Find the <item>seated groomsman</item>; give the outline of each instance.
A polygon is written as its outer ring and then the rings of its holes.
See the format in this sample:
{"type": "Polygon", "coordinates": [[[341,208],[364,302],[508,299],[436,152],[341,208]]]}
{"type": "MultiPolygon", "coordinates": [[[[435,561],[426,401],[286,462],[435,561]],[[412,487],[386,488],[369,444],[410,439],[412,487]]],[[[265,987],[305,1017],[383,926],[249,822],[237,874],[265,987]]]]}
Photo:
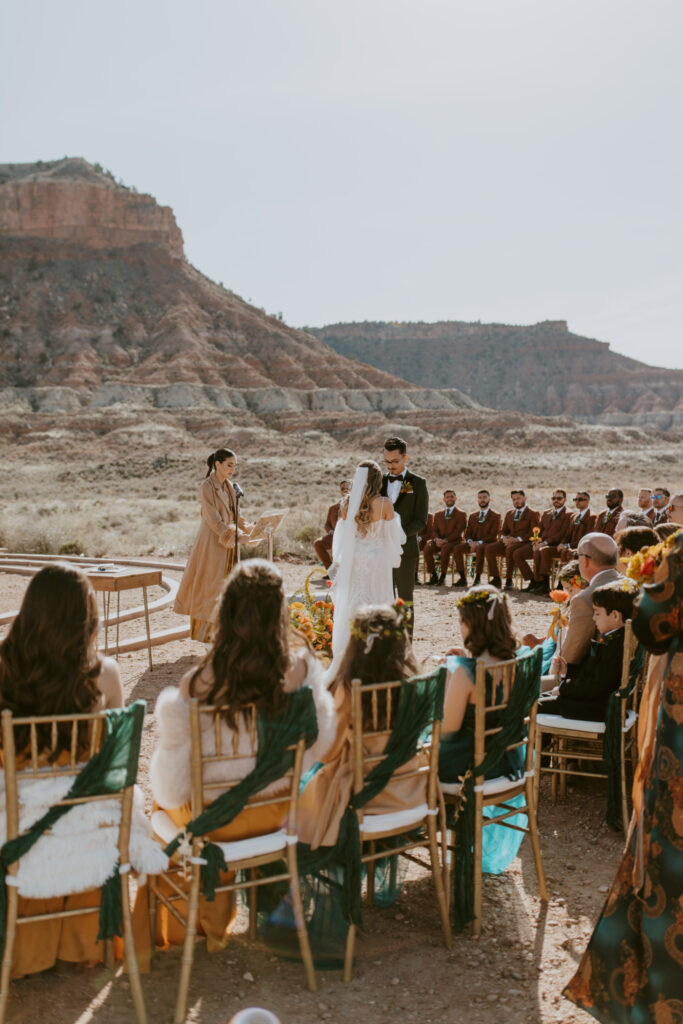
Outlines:
{"type": "Polygon", "coordinates": [[[668,522],[670,518],[670,510],[671,498],[669,490],[663,487],[658,487],[653,490],[652,497],[653,503],[652,516],[650,516],[653,526],[668,522]]]}
{"type": "Polygon", "coordinates": [[[527,557],[531,557],[531,545],[529,541],[533,528],[538,526],[540,521],[539,513],[527,507],[525,492],[519,489],[511,491],[513,506],[505,515],[499,541],[485,545],[485,553],[491,586],[501,587],[501,581],[497,567],[497,556],[505,555],[506,575],[505,589],[511,589],[515,555],[519,549],[524,549],[528,552],[527,557]]]}
{"type": "Polygon", "coordinates": [[[443,495],[444,509],[435,513],[433,518],[432,537],[425,545],[424,552],[426,569],[430,574],[429,584],[433,585],[446,583],[446,576],[452,552],[455,546],[461,542],[467,519],[466,513],[456,507],[456,494],[454,490],[448,488],[443,495]],[[435,557],[438,552],[440,562],[440,577],[436,574],[435,557]]]}
{"type": "Polygon", "coordinates": [[[453,586],[467,586],[467,580],[465,558],[472,553],[475,557],[475,574],[472,585],[479,585],[481,573],[483,569],[486,545],[497,542],[499,535],[501,523],[501,515],[490,508],[490,495],[488,490],[482,489],[477,493],[477,501],[480,511],[472,513],[469,517],[465,533],[465,539],[453,549],[453,557],[459,576],[453,586]]]}
{"type": "Polygon", "coordinates": [[[574,515],[569,538],[566,544],[559,546],[559,555],[563,565],[575,557],[579,542],[586,534],[594,530],[596,516],[590,512],[590,494],[586,491],[577,491],[574,501],[577,511],[574,515]]]}
{"type": "Polygon", "coordinates": [[[598,515],[595,525],[595,532],[603,533],[613,538],[616,531],[618,521],[623,511],[623,491],[617,488],[611,488],[606,496],[606,502],[607,508],[598,515]]]}
{"type": "Polygon", "coordinates": [[[313,543],[316,554],[327,570],[331,564],[332,560],[331,555],[334,531],[340,515],[341,500],[347,495],[350,493],[351,485],[348,480],[342,480],[339,485],[340,489],[340,501],[334,504],[329,507],[324,527],[325,533],[313,543]]]}
{"type": "MultiPolygon", "coordinates": [[[[551,498],[553,507],[542,512],[540,527],[541,541],[533,545],[533,579],[525,589],[543,596],[550,592],[550,576],[553,560],[560,557],[560,547],[566,547],[570,536],[573,520],[573,516],[566,507],[566,491],[556,487],[551,498]]],[[[526,561],[519,567],[524,576],[529,571],[526,561]]]]}
{"type": "Polygon", "coordinates": [[[645,515],[652,519],[654,512],[652,497],[652,488],[641,488],[638,493],[637,501],[638,509],[645,515]]]}

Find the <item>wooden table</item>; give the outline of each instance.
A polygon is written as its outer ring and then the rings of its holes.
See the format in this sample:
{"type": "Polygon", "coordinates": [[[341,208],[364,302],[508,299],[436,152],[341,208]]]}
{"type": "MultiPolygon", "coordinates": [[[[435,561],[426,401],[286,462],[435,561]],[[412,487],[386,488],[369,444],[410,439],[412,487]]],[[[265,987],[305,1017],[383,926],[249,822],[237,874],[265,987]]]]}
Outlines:
{"type": "Polygon", "coordinates": [[[103,570],[88,566],[86,574],[95,591],[102,593],[102,600],[105,640],[105,653],[108,653],[108,637],[111,593],[117,593],[116,654],[118,658],[119,636],[120,592],[142,587],[145,615],[149,667],[152,668],[152,651],[147,593],[147,586],[161,585],[162,575],[161,570],[139,569],[128,567],[116,567],[103,570]]]}

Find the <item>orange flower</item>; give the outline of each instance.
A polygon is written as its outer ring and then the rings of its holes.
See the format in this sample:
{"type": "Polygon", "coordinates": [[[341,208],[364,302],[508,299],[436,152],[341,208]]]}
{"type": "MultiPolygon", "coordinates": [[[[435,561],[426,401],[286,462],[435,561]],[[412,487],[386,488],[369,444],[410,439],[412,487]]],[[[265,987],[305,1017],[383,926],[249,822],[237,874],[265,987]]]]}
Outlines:
{"type": "Polygon", "coordinates": [[[552,600],[557,603],[560,604],[564,602],[569,599],[569,595],[566,591],[559,589],[561,590],[553,590],[549,592],[549,595],[552,600]]]}

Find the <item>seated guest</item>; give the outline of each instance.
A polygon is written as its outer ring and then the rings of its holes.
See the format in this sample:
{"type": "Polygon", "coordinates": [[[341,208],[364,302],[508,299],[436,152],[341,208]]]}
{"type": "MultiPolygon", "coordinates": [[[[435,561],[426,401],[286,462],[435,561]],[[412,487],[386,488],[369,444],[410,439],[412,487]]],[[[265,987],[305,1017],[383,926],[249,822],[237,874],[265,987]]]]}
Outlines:
{"type": "Polygon", "coordinates": [[[639,551],[644,547],[648,547],[658,543],[659,539],[657,535],[652,527],[636,526],[620,530],[616,533],[614,538],[618,548],[618,557],[623,562],[628,562],[631,556],[639,551]]]}
{"type": "MultiPolygon", "coordinates": [[[[471,589],[457,601],[463,644],[463,648],[453,648],[448,654],[456,656],[455,665],[447,679],[444,707],[444,716],[439,757],[439,778],[445,782],[457,782],[471,766],[474,754],[476,660],[489,663],[515,658],[517,646],[506,596],[492,586],[482,585],[471,589]]],[[[505,753],[502,760],[493,766],[487,777],[507,775],[511,778],[519,778],[524,770],[524,758],[521,748],[505,753]]]]}
{"type": "Polygon", "coordinates": [[[678,525],[683,525],[683,493],[672,496],[669,507],[669,512],[670,522],[674,523],[678,525]]]}
{"type": "MultiPolygon", "coordinates": [[[[42,569],[31,579],[18,612],[0,646],[0,709],[11,711],[15,717],[62,715],[93,712],[123,706],[123,692],[118,666],[113,658],[99,656],[97,648],[98,616],[95,594],[86,576],[68,565],[56,563],[42,569]]],[[[52,968],[58,960],[83,963],[102,961],[105,944],[97,941],[98,913],[83,916],[25,924],[17,928],[12,971],[14,978],[52,968]]],[[[91,889],[73,896],[42,899],[19,897],[19,915],[31,915],[99,905],[99,889],[91,889]]],[[[47,726],[45,736],[38,735],[39,759],[47,765],[56,758],[57,764],[68,765],[72,730],[69,723],[62,734],[58,730],[56,751],[51,754],[51,732],[47,726]]],[[[21,750],[20,733],[16,731],[18,768],[28,756],[29,740],[27,727],[25,752],[21,750]]],[[[87,758],[87,736],[83,736],[83,759],[87,758]]],[[[146,937],[141,946],[150,946],[146,937]]]]}
{"type": "Polygon", "coordinates": [[[477,502],[480,510],[471,514],[468,520],[464,540],[453,549],[453,556],[459,576],[455,582],[455,586],[467,586],[467,579],[465,558],[469,555],[475,555],[473,586],[479,585],[484,564],[485,546],[497,542],[501,524],[501,515],[490,508],[490,494],[488,490],[482,488],[477,495],[477,502]]]}
{"type": "Polygon", "coordinates": [[[445,583],[451,556],[454,548],[461,542],[467,519],[466,513],[456,507],[456,494],[454,490],[448,488],[443,495],[444,509],[434,513],[431,535],[424,548],[425,567],[430,574],[429,584],[433,585],[445,583]],[[435,557],[438,553],[440,561],[440,576],[436,574],[435,557]]]}
{"type": "Polygon", "coordinates": [[[670,493],[668,489],[663,487],[659,487],[654,489],[652,497],[653,501],[653,507],[651,519],[654,526],[656,526],[669,521],[670,503],[670,493]]]}
{"type": "Polygon", "coordinates": [[[617,488],[611,488],[606,496],[606,508],[598,515],[595,526],[595,531],[613,537],[617,527],[617,523],[623,510],[623,491],[617,488]]]}
{"type": "Polygon", "coordinates": [[[343,500],[350,492],[350,484],[348,480],[343,480],[339,483],[341,499],[329,507],[324,527],[324,534],[314,541],[314,548],[317,556],[327,571],[332,562],[332,544],[334,531],[341,512],[341,505],[343,500]]]}
{"type": "Polygon", "coordinates": [[[624,625],[626,620],[632,618],[633,602],[637,588],[624,590],[622,582],[617,581],[596,588],[591,595],[594,622],[599,638],[591,642],[590,656],[585,659],[574,675],[567,677],[567,664],[563,657],[557,657],[562,678],[558,688],[548,697],[541,698],[538,710],[548,714],[557,714],[567,718],[594,721],[604,721],[610,694],[620,688],[624,647],[624,625]]]}
{"type": "Polygon", "coordinates": [[[617,521],[614,536],[620,531],[635,526],[648,528],[653,526],[651,519],[639,510],[623,509],[617,521]]]}
{"type": "MultiPolygon", "coordinates": [[[[404,610],[400,605],[388,606],[368,606],[356,612],[351,627],[351,637],[338,670],[330,685],[337,716],[337,732],[335,741],[322,759],[322,766],[304,787],[298,803],[298,830],[301,840],[314,848],[334,845],[337,841],[341,820],[351,797],[353,781],[351,714],[351,683],[354,678],[366,685],[409,678],[419,672],[404,623],[404,610]]],[[[425,800],[425,778],[412,777],[408,779],[395,778],[363,809],[367,814],[390,813],[415,806],[425,800]]],[[[385,693],[375,694],[380,728],[392,729],[397,705],[395,701],[387,708],[385,693]]],[[[363,728],[372,729],[373,694],[362,694],[363,728]]],[[[366,754],[381,754],[386,746],[387,736],[369,738],[366,754]]],[[[428,762],[422,751],[404,770],[409,770],[428,762]]]]}
{"type": "Polygon", "coordinates": [[[577,491],[574,501],[577,510],[573,517],[569,538],[566,544],[558,545],[559,557],[563,564],[575,558],[579,542],[585,534],[594,531],[596,516],[590,512],[590,494],[586,491],[577,491]]]}
{"type": "MultiPolygon", "coordinates": [[[[563,566],[558,575],[558,585],[567,595],[567,600],[571,600],[574,596],[587,588],[588,584],[580,575],[578,560],[574,559],[563,566]]],[[[522,643],[532,649],[540,644],[545,644],[548,637],[540,637],[528,632],[523,638],[522,643]]],[[[566,624],[558,631],[558,635],[549,632],[548,636],[552,636],[557,646],[561,636],[562,642],[567,629],[566,624]]],[[[554,646],[551,653],[554,654],[554,646]]]]}
{"type": "MultiPolygon", "coordinates": [[[[553,560],[560,558],[560,547],[565,547],[569,540],[574,518],[566,507],[566,491],[560,488],[555,488],[551,499],[553,507],[544,511],[541,517],[540,530],[540,542],[532,544],[533,564],[533,579],[526,589],[541,596],[550,592],[550,576],[553,560]]],[[[530,579],[531,573],[525,560],[519,567],[525,579],[530,579]]]]}
{"type": "MultiPolygon", "coordinates": [[[[160,735],[151,762],[151,786],[154,799],[180,829],[192,819],[189,699],[194,697],[204,704],[226,706],[221,712],[222,749],[245,755],[251,751],[249,724],[242,712],[247,705],[254,704],[262,714],[273,717],[286,708],[287,694],[304,686],[312,687],[319,729],[317,741],[304,754],[304,772],[325,754],[335,734],[336,724],[333,699],[324,686],[322,667],[310,650],[291,651],[282,577],[274,565],[259,559],[250,559],[237,565],[227,579],[218,611],[217,633],[212,648],[200,663],[183,676],[179,687],[166,687],[158,697],[155,714],[160,735]]],[[[288,781],[284,778],[272,784],[258,795],[271,797],[282,792],[282,802],[264,807],[247,805],[231,823],[211,835],[219,841],[235,841],[276,831],[282,824],[288,803],[288,781]]],[[[230,893],[218,893],[213,901],[200,901],[200,924],[210,952],[225,946],[234,927],[236,913],[230,893]]],[[[228,783],[244,777],[255,767],[252,758],[206,765],[206,781],[228,783]]],[[[185,932],[162,904],[157,915],[157,940],[164,945],[182,943],[185,932]]],[[[213,717],[202,716],[202,746],[205,753],[215,752],[216,742],[213,717]]],[[[213,801],[221,791],[212,789],[206,799],[213,801]]],[[[233,877],[223,874],[226,884],[233,877]]]]}
{"type": "Polygon", "coordinates": [[[525,492],[519,488],[510,492],[513,506],[506,514],[502,526],[500,540],[494,543],[485,544],[485,553],[491,586],[501,587],[501,579],[498,574],[497,557],[505,556],[506,574],[505,589],[511,589],[513,585],[514,559],[520,549],[526,553],[525,557],[531,557],[532,550],[529,538],[534,528],[539,526],[540,518],[539,513],[527,507],[525,492]]]}
{"type": "Polygon", "coordinates": [[[581,576],[588,581],[588,587],[571,599],[569,606],[569,620],[562,651],[569,675],[573,675],[588,654],[595,630],[592,608],[592,593],[598,587],[622,578],[616,568],[617,562],[617,546],[613,538],[601,533],[595,532],[585,536],[579,543],[578,556],[581,576]]]}
{"type": "Polygon", "coordinates": [[[662,523],[653,528],[656,534],[658,543],[667,539],[674,534],[680,531],[681,527],[678,523],[672,522],[665,522],[667,523],[662,523]]]}
{"type": "Polygon", "coordinates": [[[650,518],[652,518],[651,513],[654,514],[652,498],[652,488],[646,487],[639,490],[637,498],[637,506],[639,511],[650,518]]]}

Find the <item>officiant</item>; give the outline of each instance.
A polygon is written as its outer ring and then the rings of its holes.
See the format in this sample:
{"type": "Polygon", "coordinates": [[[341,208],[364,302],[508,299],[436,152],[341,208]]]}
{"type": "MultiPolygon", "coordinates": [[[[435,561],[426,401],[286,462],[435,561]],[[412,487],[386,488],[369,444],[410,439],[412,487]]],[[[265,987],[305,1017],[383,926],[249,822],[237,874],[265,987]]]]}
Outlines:
{"type": "Polygon", "coordinates": [[[388,471],[383,478],[381,494],[390,498],[399,517],[406,537],[400,567],[393,572],[394,588],[399,598],[412,603],[416,571],[419,555],[417,536],[427,524],[429,500],[426,479],[407,469],[408,454],[406,442],[401,437],[391,437],[384,442],[384,461],[388,471]]]}
{"type": "Polygon", "coordinates": [[[235,453],[231,449],[221,448],[209,455],[207,460],[208,472],[199,489],[201,512],[201,524],[187,563],[174,604],[174,612],[190,616],[190,634],[192,639],[206,643],[211,643],[217,601],[222,591],[224,581],[236,561],[239,543],[247,541],[252,525],[245,522],[239,513],[239,486],[233,483],[237,462],[235,453]]]}

